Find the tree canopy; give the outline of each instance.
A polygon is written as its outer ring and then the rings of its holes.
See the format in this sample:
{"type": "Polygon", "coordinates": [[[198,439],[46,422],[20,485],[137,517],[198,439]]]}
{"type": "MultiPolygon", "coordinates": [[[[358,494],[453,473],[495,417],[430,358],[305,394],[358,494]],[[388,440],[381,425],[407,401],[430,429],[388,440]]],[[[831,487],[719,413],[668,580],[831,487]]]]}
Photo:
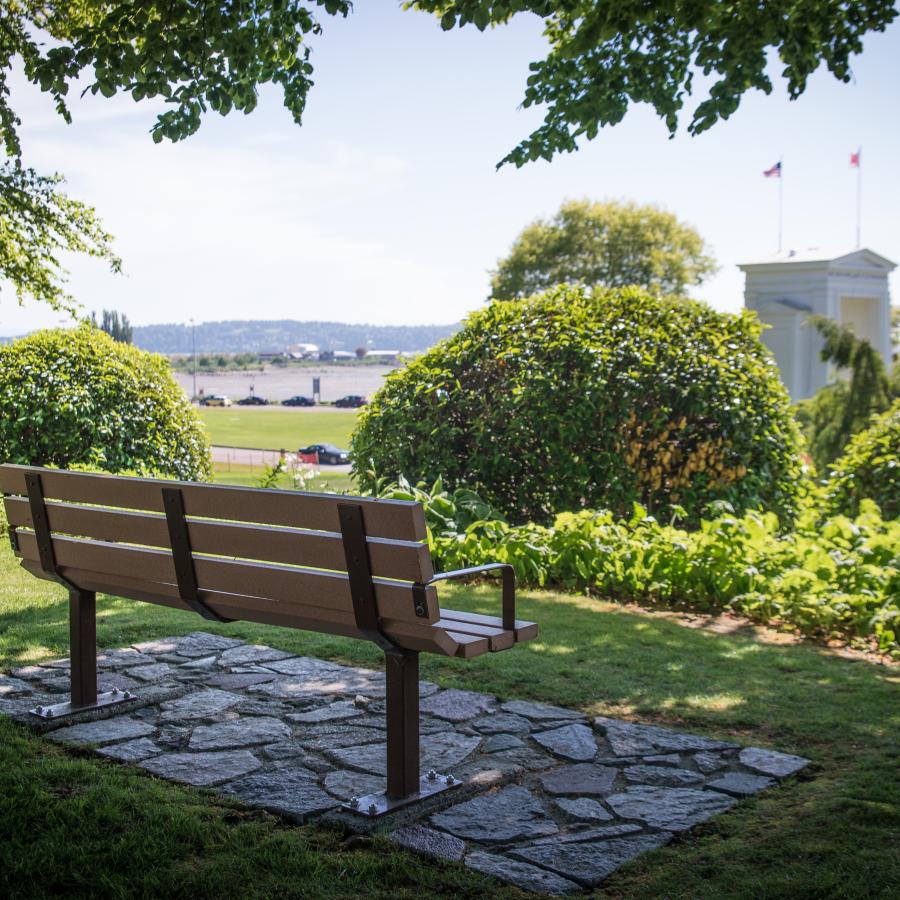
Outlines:
{"type": "Polygon", "coordinates": [[[504,300],[525,297],[561,283],[572,283],[587,286],[622,287],[634,284],[661,293],[682,293],[687,286],[698,284],[715,270],[715,264],[699,234],[672,214],[655,206],[613,202],[593,203],[587,200],[566,201],[552,220],[537,219],[526,227],[515,240],[508,255],[499,261],[491,281],[491,297],[504,300]]]}
{"type": "MultiPolygon", "coordinates": [[[[300,124],[312,81],[309,39],[322,31],[318,15],[347,16],[351,0],[245,0],[239,3],[216,0],[6,0],[0,7],[0,138],[8,159],[0,169],[4,192],[12,185],[0,222],[0,278],[12,279],[20,299],[29,294],[58,307],[70,305],[60,253],[64,250],[83,251],[106,259],[115,270],[119,263],[93,209],[58,192],[59,176],[42,176],[23,165],[18,130],[21,123],[11,103],[8,74],[18,62],[28,79],[51,97],[61,117],[70,122],[69,91],[78,79],[89,93],[110,97],[124,91],[137,101],[156,97],[167,105],[151,129],[153,140],[179,140],[196,132],[205,112],[253,111],[260,84],[278,84],[293,120],[300,124]]],[[[883,30],[898,15],[892,0],[835,3],[830,0],[772,0],[763,4],[707,2],[647,4],[641,0],[618,0],[614,3],[579,0],[410,0],[406,6],[438,15],[443,29],[472,24],[482,30],[524,13],[540,16],[550,48],[545,58],[531,63],[523,104],[545,108],[544,122],[500,161],[517,165],[577,149],[580,138],[593,139],[601,127],[619,122],[633,103],[651,103],[673,134],[696,82],[705,96],[694,109],[688,130],[697,134],[732,114],[748,89],[773,90],[766,61],[777,54],[791,98],[799,96],[821,61],[841,81],[851,80],[850,56],[861,51],[864,34],[883,30]]]]}
{"type": "Polygon", "coordinates": [[[691,113],[688,133],[699,134],[736,111],[744,94],[753,88],[770,94],[774,87],[767,67],[772,56],[776,57],[791,100],[803,94],[809,77],[822,63],[840,81],[851,81],[850,56],[862,52],[862,38],[870,31],[882,31],[898,16],[893,0],[803,0],[767,0],[761,3],[727,3],[716,0],[648,3],[642,0],[411,0],[409,5],[438,15],[443,29],[472,25],[482,30],[528,13],[541,17],[550,49],[545,58],[530,64],[523,106],[545,108],[543,123],[499,162],[521,166],[529,161],[576,150],[580,139],[594,139],[601,127],[620,122],[632,104],[649,103],[674,135],[688,100],[696,95],[700,100],[691,113]]]}

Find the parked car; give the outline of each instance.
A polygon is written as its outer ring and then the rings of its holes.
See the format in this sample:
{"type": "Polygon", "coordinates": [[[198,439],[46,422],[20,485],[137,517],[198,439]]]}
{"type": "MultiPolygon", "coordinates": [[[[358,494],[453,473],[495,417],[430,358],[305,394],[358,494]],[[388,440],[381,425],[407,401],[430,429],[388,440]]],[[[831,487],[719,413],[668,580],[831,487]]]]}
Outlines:
{"type": "Polygon", "coordinates": [[[248,396],[237,401],[237,405],[250,406],[263,406],[268,405],[268,400],[258,396],[248,396]]]}
{"type": "Polygon", "coordinates": [[[200,400],[200,405],[212,407],[229,407],[233,404],[229,397],[222,395],[207,395],[200,400]]]}
{"type": "Polygon", "coordinates": [[[366,405],[366,398],[359,395],[347,395],[335,401],[334,406],[342,408],[357,408],[366,405]]]}
{"type": "Polygon", "coordinates": [[[311,398],[303,396],[297,395],[282,401],[282,406],[297,407],[310,407],[315,405],[315,401],[311,398]]]}
{"type": "Polygon", "coordinates": [[[319,464],[330,465],[343,465],[349,463],[349,452],[332,444],[318,444],[298,449],[298,454],[308,456],[313,454],[317,455],[319,464]]]}

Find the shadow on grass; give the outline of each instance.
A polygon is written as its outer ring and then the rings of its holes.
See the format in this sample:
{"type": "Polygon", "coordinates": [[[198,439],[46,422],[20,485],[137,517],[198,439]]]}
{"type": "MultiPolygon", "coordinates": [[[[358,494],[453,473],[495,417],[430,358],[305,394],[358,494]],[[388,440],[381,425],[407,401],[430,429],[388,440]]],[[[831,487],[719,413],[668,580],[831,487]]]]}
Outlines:
{"type": "MultiPolygon", "coordinates": [[[[665,848],[629,864],[604,885],[604,896],[693,897],[890,896],[897,860],[898,670],[862,660],[849,660],[812,645],[773,645],[740,633],[719,634],[577,596],[527,591],[519,597],[518,616],[541,624],[538,641],[468,662],[422,654],[422,676],[452,686],[576,707],[589,713],[624,716],[768,746],[810,757],[814,764],[799,778],[751,799],[665,848]]],[[[381,653],[366,642],[245,623],[217,625],[189,613],[104,596],[98,603],[98,642],[102,648],[121,646],[155,637],[206,630],[351,664],[380,667],[381,653]]],[[[67,653],[67,600],[61,588],[10,572],[0,594],[0,666],[7,667],[67,653]]],[[[443,606],[497,614],[498,593],[486,587],[460,587],[442,591],[443,606]]],[[[372,894],[391,892],[383,870],[372,870],[372,894]]]]}

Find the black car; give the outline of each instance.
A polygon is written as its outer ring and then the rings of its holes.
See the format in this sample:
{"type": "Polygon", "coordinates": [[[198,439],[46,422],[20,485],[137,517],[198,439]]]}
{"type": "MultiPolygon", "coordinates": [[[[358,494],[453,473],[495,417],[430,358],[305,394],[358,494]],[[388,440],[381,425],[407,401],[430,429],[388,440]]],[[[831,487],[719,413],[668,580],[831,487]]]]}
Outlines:
{"type": "Polygon", "coordinates": [[[311,398],[299,395],[297,395],[282,401],[282,406],[297,407],[310,407],[315,405],[315,401],[311,398]]]}
{"type": "Polygon", "coordinates": [[[263,406],[268,405],[268,400],[258,396],[248,396],[237,401],[237,405],[248,406],[263,406]]]}
{"type": "Polygon", "coordinates": [[[366,405],[366,398],[359,395],[348,395],[335,401],[334,406],[342,408],[358,408],[366,405]]]}
{"type": "Polygon", "coordinates": [[[317,444],[298,449],[298,453],[308,455],[316,453],[318,457],[319,464],[332,465],[339,465],[350,464],[349,455],[348,451],[337,447],[331,444],[317,444]]]}

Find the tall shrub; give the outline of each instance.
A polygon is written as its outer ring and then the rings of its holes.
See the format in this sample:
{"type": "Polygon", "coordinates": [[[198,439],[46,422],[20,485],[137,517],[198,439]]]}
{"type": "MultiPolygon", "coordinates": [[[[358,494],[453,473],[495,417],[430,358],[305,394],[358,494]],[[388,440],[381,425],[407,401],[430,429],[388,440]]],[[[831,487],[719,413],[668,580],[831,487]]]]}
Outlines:
{"type": "Polygon", "coordinates": [[[82,463],[109,472],[127,471],[193,480],[207,479],[211,472],[209,443],[201,422],[174,379],[164,358],[117,341],[102,331],[85,324],[77,329],[41,331],[0,348],[0,461],[64,467],[82,463]]]}
{"type": "Polygon", "coordinates": [[[890,519],[900,517],[900,399],[896,399],[888,411],[874,418],[868,428],[851,438],[844,454],[833,466],[827,489],[829,505],[836,511],[854,515],[859,511],[861,500],[872,499],[878,504],[884,517],[890,519]]]}
{"type": "Polygon", "coordinates": [[[547,522],[555,513],[593,506],[627,514],[637,501],[656,511],[678,503],[694,521],[709,502],[726,499],[738,510],[762,506],[788,518],[793,514],[800,478],[798,434],[774,363],[759,341],[760,325],[753,314],[727,315],[683,298],[662,298],[636,288],[591,291],[566,285],[526,300],[496,302],[470,316],[461,331],[390,376],[362,414],[352,442],[355,471],[363,487],[373,487],[377,477],[432,481],[440,476],[449,489],[467,485],[515,521],[547,522]]]}

